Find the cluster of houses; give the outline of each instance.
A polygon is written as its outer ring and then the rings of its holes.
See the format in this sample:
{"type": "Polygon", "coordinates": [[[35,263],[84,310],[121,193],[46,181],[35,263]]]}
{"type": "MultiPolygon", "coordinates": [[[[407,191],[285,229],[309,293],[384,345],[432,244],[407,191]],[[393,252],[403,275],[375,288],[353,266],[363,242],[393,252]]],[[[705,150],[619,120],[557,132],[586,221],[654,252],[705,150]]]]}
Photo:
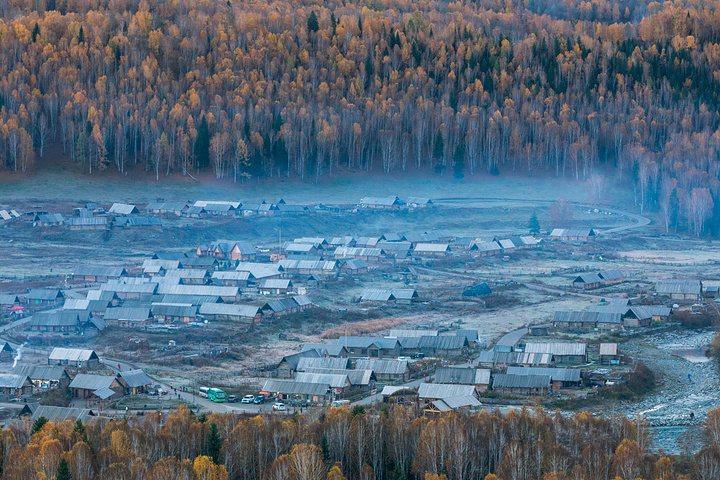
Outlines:
{"type": "Polygon", "coordinates": [[[648,327],[658,322],[667,321],[672,313],[672,308],[659,305],[633,305],[630,299],[612,299],[592,306],[585,311],[556,311],[553,318],[553,326],[558,329],[563,330],[583,331],[592,329],[607,330],[620,330],[626,328],[648,327]]]}
{"type": "MultiPolygon", "coordinates": [[[[104,369],[98,356],[93,350],[55,347],[48,356],[47,365],[18,365],[13,367],[10,372],[0,374],[0,392],[7,397],[29,396],[37,392],[44,392],[54,388],[69,389],[72,398],[80,400],[89,405],[94,403],[101,407],[109,401],[125,396],[143,394],[156,387],[155,383],[140,369],[122,371],[113,375],[97,373],[76,373],[91,371],[99,372],[104,369]]],[[[16,357],[16,350],[7,341],[2,349],[0,360],[6,360],[8,356],[16,357]]]]}

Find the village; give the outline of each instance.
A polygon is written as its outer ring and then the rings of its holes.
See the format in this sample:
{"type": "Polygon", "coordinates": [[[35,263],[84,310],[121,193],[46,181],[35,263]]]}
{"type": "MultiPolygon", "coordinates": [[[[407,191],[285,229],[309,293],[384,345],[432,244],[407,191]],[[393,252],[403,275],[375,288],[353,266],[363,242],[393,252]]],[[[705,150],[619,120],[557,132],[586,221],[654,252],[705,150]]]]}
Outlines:
{"type": "MultiPolygon", "coordinates": [[[[688,316],[700,318],[717,313],[719,274],[697,266],[715,265],[714,260],[683,263],[651,261],[637,253],[644,243],[636,238],[634,251],[620,246],[629,217],[579,205],[573,226],[530,230],[520,222],[494,230],[471,227],[377,231],[376,225],[288,237],[300,224],[322,218],[400,219],[415,215],[425,218],[460,217],[473,208],[426,198],[364,197],[354,204],[301,205],[278,202],[213,201],[66,205],[63,212],[38,207],[1,209],[3,239],[42,232],[61,242],[62,232],[87,231],[99,242],[141,232],[143,246],[157,247],[123,256],[45,260],[42,275],[32,275],[33,255],[18,251],[13,257],[24,274],[0,283],[1,403],[7,422],[18,416],[82,419],[89,415],[118,416],[187,404],[210,411],[285,412],[351,404],[412,405],[427,415],[453,410],[467,411],[598,398],[603,391],[616,391],[634,375],[643,358],[624,349],[625,342],[651,332],[673,331],[688,316]],[[281,221],[252,235],[239,230],[225,237],[234,222],[264,222],[281,221]],[[164,237],[178,237],[198,229],[198,241],[162,248],[164,237]]],[[[536,206],[517,215],[535,214],[536,206]]]]}

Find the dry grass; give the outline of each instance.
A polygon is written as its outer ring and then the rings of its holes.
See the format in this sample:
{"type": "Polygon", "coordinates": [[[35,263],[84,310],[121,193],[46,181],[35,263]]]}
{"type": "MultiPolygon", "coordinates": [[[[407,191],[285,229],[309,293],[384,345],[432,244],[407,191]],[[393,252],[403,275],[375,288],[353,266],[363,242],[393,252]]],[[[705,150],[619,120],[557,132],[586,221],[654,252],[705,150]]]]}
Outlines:
{"type": "Polygon", "coordinates": [[[390,317],[356,322],[349,324],[328,329],[322,332],[320,336],[323,339],[336,339],[344,335],[353,336],[364,335],[400,326],[407,323],[407,319],[390,317]]]}

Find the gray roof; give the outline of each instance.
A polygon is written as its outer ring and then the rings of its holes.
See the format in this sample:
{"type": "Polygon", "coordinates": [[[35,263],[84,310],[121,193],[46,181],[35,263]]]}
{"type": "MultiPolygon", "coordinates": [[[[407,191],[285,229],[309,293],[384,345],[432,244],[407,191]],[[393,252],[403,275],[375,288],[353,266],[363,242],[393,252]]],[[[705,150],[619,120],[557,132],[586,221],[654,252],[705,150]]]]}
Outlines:
{"type": "Polygon", "coordinates": [[[392,329],[387,336],[393,338],[406,338],[415,337],[434,336],[438,336],[438,330],[410,330],[396,329],[392,329]]]}
{"type": "Polygon", "coordinates": [[[337,261],[313,260],[291,259],[286,259],[279,260],[278,265],[286,271],[297,270],[315,270],[319,272],[331,272],[337,268],[337,261]]]}
{"type": "Polygon", "coordinates": [[[16,303],[18,303],[19,299],[18,295],[10,294],[0,294],[0,305],[12,305],[16,303]]]}
{"type": "Polygon", "coordinates": [[[601,283],[602,280],[597,273],[586,273],[576,277],[573,281],[573,283],[579,283],[590,284],[601,283]]]}
{"type": "Polygon", "coordinates": [[[250,273],[245,271],[216,271],[212,273],[212,278],[223,280],[246,281],[250,278],[250,273]]]}
{"type": "Polygon", "coordinates": [[[140,369],[125,371],[118,373],[118,377],[122,378],[128,386],[128,387],[133,388],[141,387],[143,386],[150,385],[154,382],[140,369]]]}
{"type": "Polygon", "coordinates": [[[398,341],[394,338],[373,337],[353,336],[340,336],[336,343],[347,347],[358,348],[367,348],[373,344],[384,349],[392,349],[398,346],[398,341]]]}
{"type": "Polygon", "coordinates": [[[378,248],[349,247],[344,246],[340,246],[335,249],[334,255],[336,258],[355,257],[380,257],[385,253],[382,249],[378,248]]]}
{"type": "Polygon", "coordinates": [[[408,364],[407,360],[383,359],[358,359],[355,365],[355,369],[360,370],[371,370],[377,374],[390,375],[401,375],[406,373],[408,369],[408,364]]]}
{"type": "Polygon", "coordinates": [[[198,307],[191,304],[172,304],[154,303],[152,306],[152,314],[157,317],[158,316],[195,317],[198,311],[198,307]]]}
{"type": "Polygon", "coordinates": [[[94,350],[84,349],[54,347],[49,356],[49,360],[64,360],[76,362],[77,361],[87,361],[91,359],[98,359],[98,357],[94,350]]]}
{"type": "Polygon", "coordinates": [[[186,295],[202,295],[226,297],[232,297],[237,296],[241,293],[238,287],[228,286],[189,285],[180,285],[158,284],[157,293],[163,295],[167,294],[186,295]]]}
{"type": "Polygon", "coordinates": [[[88,417],[95,416],[94,412],[89,409],[74,408],[39,405],[35,411],[33,412],[32,419],[34,421],[41,417],[43,417],[55,423],[60,423],[70,419],[73,423],[79,420],[84,422],[87,421],[88,417]]]}
{"type": "Polygon", "coordinates": [[[438,383],[420,383],[418,390],[419,398],[442,399],[450,397],[465,396],[475,396],[475,385],[444,384],[438,383]]]}
{"type": "Polygon", "coordinates": [[[441,244],[421,243],[417,243],[414,249],[414,253],[436,253],[449,252],[450,248],[448,244],[441,244]]]}
{"type": "Polygon", "coordinates": [[[465,337],[468,341],[469,342],[478,342],[479,340],[479,334],[478,330],[462,329],[460,329],[454,332],[457,336],[461,336],[465,337]]]}
{"type": "Polygon", "coordinates": [[[114,203],[109,210],[109,213],[114,213],[122,215],[129,215],[133,213],[137,213],[138,211],[136,206],[134,205],[118,203],[114,203]]]}
{"type": "Polygon", "coordinates": [[[31,381],[27,375],[19,374],[10,374],[4,373],[0,375],[0,388],[9,388],[20,389],[25,385],[27,381],[31,381]]]}
{"type": "Polygon", "coordinates": [[[300,352],[285,356],[281,359],[280,363],[287,362],[291,368],[291,369],[296,370],[298,366],[300,359],[305,358],[317,358],[321,356],[319,352],[314,349],[308,349],[300,352]]]}
{"type": "Polygon", "coordinates": [[[62,214],[56,213],[40,213],[35,216],[35,220],[44,223],[60,223],[64,222],[64,218],[62,214]]]}
{"type": "Polygon", "coordinates": [[[333,388],[343,388],[349,385],[349,381],[347,375],[343,374],[315,373],[305,372],[297,372],[295,375],[295,382],[329,385],[333,388]]]}
{"type": "Polygon", "coordinates": [[[527,343],[525,346],[525,353],[550,353],[554,355],[565,356],[584,356],[586,353],[586,349],[587,345],[584,343],[554,343],[527,343]]]}
{"type": "Polygon", "coordinates": [[[117,283],[109,282],[104,284],[100,285],[100,289],[104,291],[112,291],[117,293],[134,294],[154,294],[158,288],[158,284],[149,282],[143,283],[117,283]]]}
{"type": "Polygon", "coordinates": [[[64,311],[37,312],[33,315],[29,325],[33,326],[54,327],[78,326],[82,321],[86,321],[89,317],[89,313],[85,311],[79,311],[75,310],[69,311],[64,311]],[[81,314],[78,312],[83,312],[82,314],[84,318],[81,318],[81,314]]]}
{"type": "Polygon", "coordinates": [[[494,365],[550,365],[552,362],[552,353],[537,353],[515,352],[504,352],[491,350],[493,351],[482,352],[480,356],[480,363],[490,363],[494,365]]]}
{"type": "Polygon", "coordinates": [[[687,294],[700,295],[702,290],[702,281],[695,279],[665,279],[660,281],[656,284],[655,289],[658,294],[665,294],[669,295],[674,294],[687,294]]]}
{"type": "Polygon", "coordinates": [[[617,343],[602,343],[600,344],[599,353],[601,355],[613,355],[611,356],[617,355],[618,350],[618,346],[617,343]]]}
{"type": "Polygon", "coordinates": [[[38,289],[34,288],[26,295],[29,300],[51,301],[63,296],[60,290],[56,289],[38,289]]]}
{"type": "Polygon", "coordinates": [[[545,367],[516,367],[510,366],[507,370],[507,374],[518,375],[549,375],[553,381],[572,382],[580,382],[581,371],[578,369],[545,367]]]}
{"type": "Polygon", "coordinates": [[[78,265],[73,271],[73,275],[78,276],[89,276],[112,277],[118,278],[124,275],[127,275],[127,271],[121,267],[115,267],[92,265],[78,265]]]}
{"type": "Polygon", "coordinates": [[[161,295],[161,303],[169,303],[184,304],[201,305],[207,303],[221,303],[221,299],[219,296],[209,295],[187,295],[169,294],[161,295]]]}
{"type": "Polygon", "coordinates": [[[603,271],[598,274],[603,280],[619,280],[623,279],[627,276],[623,271],[619,270],[606,270],[608,271],[603,271]]]}
{"type": "Polygon", "coordinates": [[[528,375],[506,374],[498,374],[493,377],[493,388],[549,388],[551,381],[551,377],[548,375],[528,375]]]}
{"type": "Polygon", "coordinates": [[[554,313],[553,323],[611,323],[620,324],[622,323],[621,314],[616,312],[589,311],[579,312],[558,311],[554,313]]]}
{"type": "Polygon", "coordinates": [[[348,379],[351,385],[368,385],[373,378],[374,372],[370,370],[362,370],[352,369],[353,370],[342,369],[309,368],[306,372],[310,373],[314,373],[337,374],[347,376],[348,379]]]}
{"type": "Polygon", "coordinates": [[[103,226],[107,225],[107,217],[71,217],[66,219],[65,223],[70,226],[103,226]]]}
{"type": "Polygon", "coordinates": [[[304,345],[302,351],[315,350],[322,355],[336,356],[343,353],[344,346],[335,344],[320,344],[308,343],[304,345]]]}
{"type": "Polygon", "coordinates": [[[460,396],[450,397],[431,402],[438,410],[442,412],[465,407],[476,407],[481,405],[480,401],[472,395],[464,395],[460,396]]]}
{"type": "Polygon", "coordinates": [[[221,303],[204,303],[200,305],[199,312],[202,315],[222,315],[243,317],[252,318],[258,314],[259,307],[250,305],[223,304],[221,303]]]}
{"type": "Polygon", "coordinates": [[[31,366],[20,366],[12,370],[18,374],[28,376],[32,380],[55,381],[60,381],[66,374],[64,368],[59,366],[39,365],[35,365],[31,366]]]}
{"type": "Polygon", "coordinates": [[[361,299],[363,301],[375,301],[386,302],[392,300],[410,300],[418,297],[417,291],[414,289],[384,289],[366,288],[362,290],[361,299]]]}
{"type": "Polygon", "coordinates": [[[361,200],[361,205],[386,206],[401,205],[402,203],[397,196],[389,196],[385,197],[363,197],[361,200]]]}
{"type": "Polygon", "coordinates": [[[115,376],[84,374],[81,373],[76,376],[69,385],[70,388],[74,388],[94,391],[106,387],[110,387],[115,380],[115,376]]]}
{"type": "Polygon", "coordinates": [[[330,384],[310,383],[297,382],[290,380],[276,380],[267,380],[263,386],[262,391],[272,393],[288,394],[293,395],[312,395],[323,396],[327,394],[330,387],[330,384]]]}
{"type": "Polygon", "coordinates": [[[496,242],[478,240],[474,240],[471,244],[471,248],[475,249],[481,252],[485,252],[500,251],[502,247],[496,242]]]}
{"type": "Polygon", "coordinates": [[[292,282],[288,279],[264,279],[259,283],[259,288],[264,289],[287,289],[292,287],[292,282]]]}
{"type": "Polygon", "coordinates": [[[104,400],[113,396],[116,392],[115,392],[111,389],[108,387],[103,387],[99,389],[94,391],[93,394],[94,395],[99,398],[104,400]]]}
{"type": "Polygon", "coordinates": [[[453,384],[480,385],[489,385],[491,371],[484,369],[463,368],[451,367],[437,367],[434,377],[434,382],[438,383],[453,384]]]}
{"type": "Polygon", "coordinates": [[[569,228],[565,229],[553,229],[549,236],[553,237],[586,237],[595,236],[596,232],[590,228],[569,228]]]}
{"type": "Polygon", "coordinates": [[[468,345],[467,337],[462,336],[425,336],[420,338],[418,348],[423,349],[446,350],[458,350],[468,345]]]}
{"type": "Polygon", "coordinates": [[[297,371],[309,371],[309,369],[347,369],[350,361],[346,358],[328,357],[315,358],[307,357],[305,358],[301,358],[297,366],[297,371]]]}
{"type": "Polygon", "coordinates": [[[268,264],[252,262],[240,262],[235,270],[238,271],[248,271],[254,279],[259,279],[276,276],[279,276],[281,273],[277,264],[268,264]]]}
{"type": "Polygon", "coordinates": [[[149,319],[151,316],[151,310],[147,307],[118,307],[105,309],[104,320],[118,320],[141,321],[149,319]]]}
{"type": "Polygon", "coordinates": [[[284,299],[272,300],[268,301],[262,308],[264,310],[269,308],[274,313],[282,312],[283,311],[293,309],[299,306],[297,302],[292,298],[282,298],[284,299]]]}

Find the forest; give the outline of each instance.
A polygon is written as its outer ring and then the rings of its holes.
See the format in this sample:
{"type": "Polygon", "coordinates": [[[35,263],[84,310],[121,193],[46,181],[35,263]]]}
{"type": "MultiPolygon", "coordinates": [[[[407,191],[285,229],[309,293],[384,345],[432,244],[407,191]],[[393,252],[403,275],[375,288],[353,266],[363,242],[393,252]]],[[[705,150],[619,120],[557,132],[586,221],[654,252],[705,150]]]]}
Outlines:
{"type": "Polygon", "coordinates": [[[388,1],[345,2],[174,0],[1,0],[0,15],[0,161],[7,174],[32,171],[59,156],[72,159],[90,176],[112,168],[122,174],[163,176],[209,174],[228,182],[283,176],[318,181],[321,177],[370,171],[399,175],[415,169],[453,177],[515,173],[573,178],[584,182],[600,173],[631,188],[640,210],[659,211],[665,231],[685,230],[696,235],[720,234],[720,2],[693,0],[660,1],[538,0],[388,1]]]}
{"type": "Polygon", "coordinates": [[[547,413],[539,408],[506,413],[481,412],[473,415],[450,412],[436,418],[418,417],[414,409],[403,407],[373,411],[356,408],[331,408],[312,421],[300,415],[241,417],[235,414],[194,415],[184,406],[165,415],[159,413],[119,420],[53,423],[42,417],[0,430],[0,465],[3,479],[112,480],[230,480],[477,480],[717,480],[720,476],[720,409],[709,412],[699,452],[673,458],[650,452],[651,437],[647,426],[620,416],[599,419],[584,411],[570,417],[547,413]]]}

